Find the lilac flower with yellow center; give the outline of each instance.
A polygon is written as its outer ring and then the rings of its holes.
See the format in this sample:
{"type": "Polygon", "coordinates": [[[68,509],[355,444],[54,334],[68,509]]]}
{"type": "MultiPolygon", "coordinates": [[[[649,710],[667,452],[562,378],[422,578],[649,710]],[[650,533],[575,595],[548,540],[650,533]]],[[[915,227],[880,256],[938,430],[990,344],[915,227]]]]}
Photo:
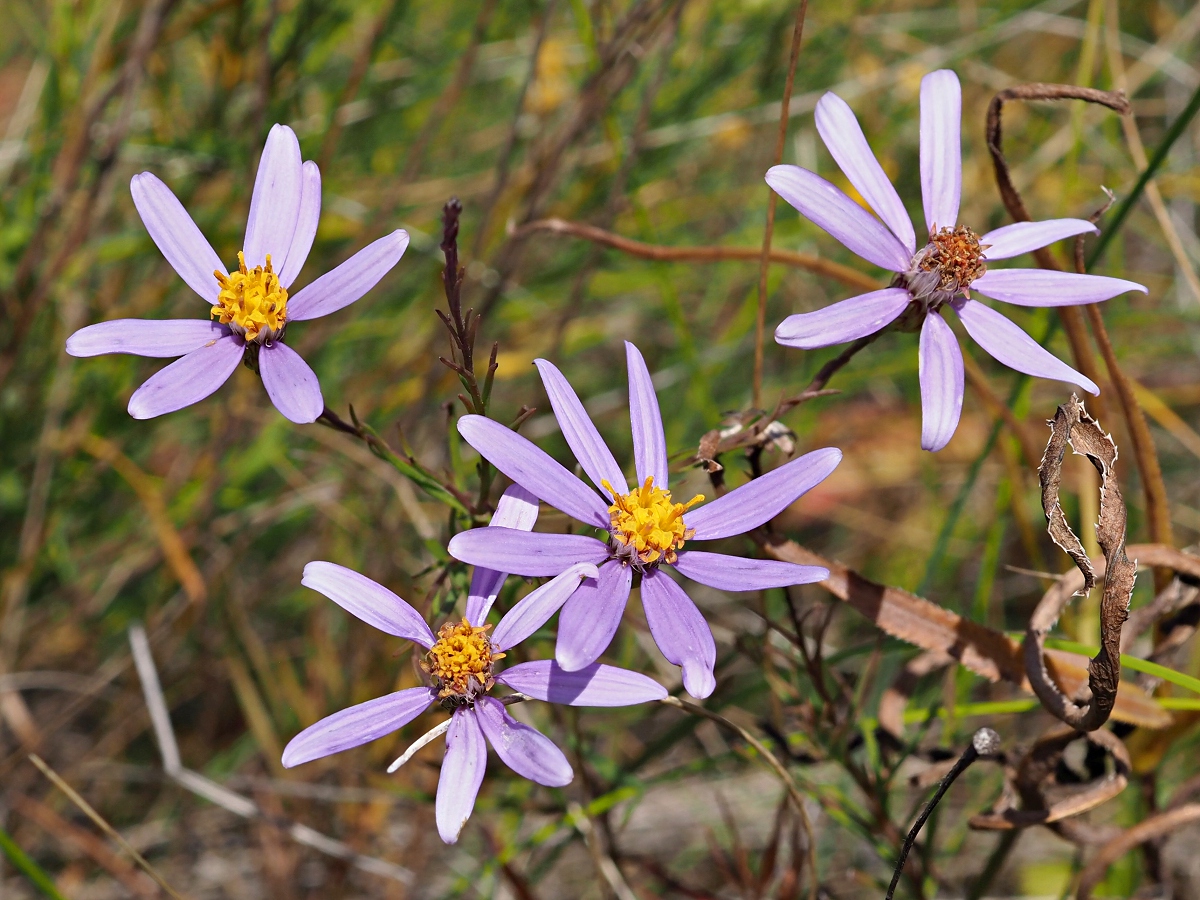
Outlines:
{"type": "Polygon", "coordinates": [[[842,99],[829,92],[817,103],[816,128],[842,172],[878,217],[874,216],[832,184],[804,168],[788,165],[775,166],[766,174],[767,183],[793,207],[862,258],[895,273],[891,287],[845,300],[814,312],[790,316],[776,328],[777,343],[809,350],[856,340],[893,325],[902,330],[920,330],[919,373],[922,397],[922,448],[939,451],[950,440],[960,419],[964,387],[963,358],[954,334],[942,316],[947,308],[954,310],[970,337],[998,361],[1024,374],[1074,383],[1094,394],[1100,392],[1093,382],[1053,356],[1010,320],[971,297],[973,292],[1014,305],[1042,307],[1098,303],[1128,291],[1147,291],[1142,285],[1116,278],[1034,269],[989,269],[989,263],[1032,252],[1061,239],[1098,231],[1094,225],[1078,218],[1016,223],[979,235],[958,220],[962,180],[960,136],[962,91],[955,72],[943,69],[924,76],[920,87],[920,168],[927,241],[920,249],[906,208],[872,152],[853,112],[842,99]]]}
{"type": "Polygon", "coordinates": [[[478,528],[456,535],[447,546],[451,555],[473,565],[524,576],[555,576],[580,563],[598,566],[598,574],[555,605],[545,602],[535,610],[542,623],[561,608],[555,660],[564,671],[579,671],[593,664],[609,645],[622,618],[636,575],[641,578],[641,597],[650,632],[666,659],[682,668],[684,686],[694,697],[708,697],[715,687],[716,645],[706,620],[681,586],[667,572],[672,568],[691,580],[723,590],[746,591],[819,581],[829,576],[827,569],[689,549],[689,542],[715,540],[741,535],[771,519],[823,479],[840,463],[841,451],[831,448],[813,451],[702,506],[703,495],[679,503],[670,493],[666,444],[657,398],[643,357],[633,344],[626,342],[630,409],[637,482],[633,490],[570,385],[555,365],[541,359],[535,361],[565,439],[598,493],[528,440],[491,419],[471,414],[459,420],[459,433],[489,462],[529,493],[602,533],[601,539],[583,534],[549,534],[504,527],[478,528]]]}
{"type": "Polygon", "coordinates": [[[290,127],[276,124],[268,135],[256,177],[238,270],[229,272],[179,201],[164,183],[148,171],[134,176],[130,185],[134,203],[153,241],[183,280],[212,307],[206,319],[172,320],[115,320],[84,327],[67,339],[67,353],[82,357],[113,353],[178,359],[147,380],[131,397],[127,410],[136,419],[152,418],[197,403],[217,390],[244,359],[257,370],[272,402],[285,417],[297,423],[314,422],[325,406],[316,375],[298,354],[283,342],[289,322],[316,319],[352,304],[370,290],[401,258],[410,240],[402,229],[379,239],[293,295],[288,292],[312,248],[321,208],[321,179],[315,162],[302,162],[299,144],[290,127]]]}
{"type": "MultiPolygon", "coordinates": [[[[417,745],[445,731],[447,744],[434,803],[438,832],[445,842],[454,844],[471,813],[484,776],[489,742],[502,761],[517,774],[545,786],[561,787],[573,780],[573,770],[563,753],[539,731],[514,719],[491,691],[499,684],[532,699],[577,706],[617,707],[664,699],[668,692],[646,675],[598,663],[570,673],[552,661],[530,661],[497,672],[495,667],[507,650],[533,633],[545,620],[529,613],[544,604],[561,605],[585,577],[596,577],[595,565],[575,564],[522,599],[500,621],[493,633],[477,614],[444,624],[435,635],[414,608],[388,589],[348,568],[317,560],[305,566],[303,584],[324,594],[352,614],[384,632],[413,641],[427,650],[420,664],[430,680],[427,686],[405,689],[340,711],[305,729],[287,744],[281,762],[288,768],[361,745],[397,731],[437,703],[451,716],[417,745]]],[[[516,504],[528,507],[530,498],[519,497],[516,504]]],[[[390,772],[409,757],[408,753],[391,766],[390,772]]]]}

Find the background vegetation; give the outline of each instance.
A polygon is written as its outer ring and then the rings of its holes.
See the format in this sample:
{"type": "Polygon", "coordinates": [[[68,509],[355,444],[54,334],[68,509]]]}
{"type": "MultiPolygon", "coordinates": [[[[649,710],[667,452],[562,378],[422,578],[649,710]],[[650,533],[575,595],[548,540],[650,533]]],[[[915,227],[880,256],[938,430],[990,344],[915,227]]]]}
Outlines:
{"type": "MultiPolygon", "coordinates": [[[[201,405],[146,423],[126,414],[128,395],[161,364],[132,357],[71,360],[63,341],[78,326],[112,318],[202,315],[203,308],[150,242],[128,196],[129,177],[148,168],[172,186],[227,263],[239,249],[257,157],[271,123],[290,123],[323,173],[324,214],[301,285],[395,226],[408,229],[413,243],[395,271],[353,308],[288,332],[316,370],[331,409],[356,415],[431,473],[474,492],[474,459],[455,438],[457,378],[437,361],[450,350],[441,322],[440,210],[450,196],[461,198],[465,303],[481,312],[480,353],[500,342],[491,414],[505,423],[538,406],[522,432],[568,461],[531,361],[546,355],[567,373],[620,460],[631,460],[622,340],[636,340],[657,378],[672,455],[683,467],[703,434],[752,404],[758,262],[651,259],[529,224],[553,216],[661,247],[760,247],[796,5],[774,0],[0,0],[0,788],[0,896],[155,897],[160,891],[28,761],[37,752],[188,897],[800,897],[879,897],[918,805],[980,724],[997,729],[1011,761],[1054,721],[1023,691],[950,665],[917,682],[904,741],[877,730],[881,695],[920,650],[885,633],[817,585],[759,596],[695,591],[719,642],[718,692],[704,704],[772,747],[805,798],[812,844],[780,778],[736,730],[666,705],[617,711],[522,708],[570,754],[578,776],[565,790],[539,788],[494,765],[459,845],[443,847],[432,824],[439,748],[386,777],[385,764],[439,718],[428,714],[394,737],[291,772],[280,769],[281,746],[301,728],[339,708],[417,681],[399,646],[298,584],[306,561],[328,559],[363,571],[438,618],[459,599],[470,573],[447,561],[448,509],[349,434],[284,421],[247,369],[201,405]],[[145,622],[185,765],[253,800],[263,815],[245,820],[165,777],[127,635],[145,622]],[[343,843],[334,854],[295,840],[297,822],[343,843]],[[806,669],[793,625],[825,656],[806,669]]],[[[984,111],[995,92],[1030,80],[1128,89],[1134,128],[1105,108],[1071,103],[1007,105],[1004,148],[1033,218],[1091,215],[1109,186],[1121,198],[1196,88],[1200,8],[1184,0],[813,1],[805,23],[784,156],[847,187],[814,132],[812,106],[830,88],[849,101],[910,210],[919,211],[917,88],[927,70],[952,67],[964,83],[964,217],[980,231],[1006,223],[984,138],[984,111]]],[[[797,452],[837,445],[846,455],[837,472],[776,522],[778,532],[879,582],[910,590],[993,629],[1022,630],[1037,599],[1069,562],[1048,540],[1026,446],[1040,447],[1066,385],[1023,382],[978,352],[959,433],[942,453],[921,452],[915,338],[889,334],[853,360],[829,385],[841,391],[788,412],[797,452]],[[985,393],[1010,400],[1002,417],[985,393]]],[[[1097,268],[1150,287],[1103,304],[1108,333],[1150,419],[1178,548],[1200,534],[1200,283],[1196,282],[1200,130],[1186,130],[1097,268]]],[[[1130,787],[1083,817],[1091,836],[1032,828],[1013,840],[966,827],[1000,795],[1002,767],[972,767],[926,827],[902,894],[1058,896],[1111,831],[1152,817],[1200,772],[1195,693],[1167,682],[1156,694],[1174,706],[1170,728],[1117,727],[1131,750],[1130,787]]],[[[770,268],[763,404],[797,393],[836,351],[799,353],[768,341],[780,319],[851,295],[856,287],[794,265],[770,268]]],[[[1096,893],[1200,896],[1194,831],[1119,857],[1096,893]]],[[[1107,379],[1090,408],[1117,439],[1132,542],[1153,539],[1124,418],[1107,379]]],[[[880,275],[780,203],[773,245],[880,275]]],[[[653,674],[678,693],[677,671],[660,659],[635,602],[608,658],[653,674]]],[[[1095,475],[1078,459],[1067,464],[1066,505],[1074,521],[1096,517],[1095,475]]],[[[1013,309],[1014,318],[1068,361],[1073,353],[1049,311],[1013,309]]],[[[1096,599],[1074,606],[1054,637],[1096,645],[1096,599]]],[[[1200,654],[1184,639],[1167,662],[1175,673],[1200,675],[1200,654]]],[[[1061,764],[1060,782],[1090,778],[1082,752],[1061,764]]],[[[744,455],[724,457],[730,485],[749,477],[744,455]]],[[[1142,573],[1133,606],[1153,597],[1153,578],[1142,573]]],[[[529,589],[511,578],[502,606],[529,589]]],[[[550,654],[550,631],[524,649],[550,654]]]]}

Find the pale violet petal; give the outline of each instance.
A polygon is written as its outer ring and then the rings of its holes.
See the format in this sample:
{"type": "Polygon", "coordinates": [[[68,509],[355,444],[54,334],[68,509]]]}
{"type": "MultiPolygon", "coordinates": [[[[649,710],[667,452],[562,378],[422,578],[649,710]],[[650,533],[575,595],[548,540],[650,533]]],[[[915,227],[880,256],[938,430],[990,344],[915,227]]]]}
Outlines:
{"type": "Polygon", "coordinates": [[[131,179],[131,192],[134,204],[150,236],[170,265],[194,291],[211,304],[216,303],[220,287],[213,272],[228,273],[225,266],[177,198],[163,182],[149,172],[142,172],[131,179]]]}
{"type": "Polygon", "coordinates": [[[1052,307],[1098,303],[1129,291],[1147,292],[1146,287],[1130,281],[1111,277],[1038,269],[1001,269],[989,271],[971,283],[971,289],[996,300],[1016,305],[1035,307],[1052,307]]]}
{"type": "Polygon", "coordinates": [[[411,605],[387,588],[351,569],[327,561],[312,561],[305,566],[301,584],[319,592],[362,621],[383,632],[412,641],[429,649],[435,641],[434,635],[422,617],[411,605]]]}
{"type": "Polygon", "coordinates": [[[318,226],[321,208],[321,178],[317,163],[308,161],[303,164],[301,182],[301,194],[296,227],[287,256],[275,267],[279,273],[279,282],[285,289],[289,288],[300,272],[310,252],[318,226]]]}
{"type": "Polygon", "coordinates": [[[289,253],[298,222],[303,181],[301,151],[295,134],[287,125],[275,124],[269,133],[260,159],[252,195],[243,248],[245,263],[250,268],[265,265],[267,254],[271,256],[273,267],[278,271],[289,253]]]}
{"type": "Polygon", "coordinates": [[[228,327],[210,320],[196,319],[162,320],[120,319],[95,324],[76,331],[66,341],[66,353],[76,357],[89,357],[98,355],[120,353],[155,358],[166,358],[182,356],[230,334],[228,327]]]}
{"type": "Polygon", "coordinates": [[[691,598],[661,568],[647,572],[642,580],[641,593],[648,626],[658,647],[668,661],[683,668],[683,684],[690,695],[699,699],[710,696],[716,685],[714,673],[716,658],[716,646],[709,626],[691,598]]]}
{"type": "Polygon", "coordinates": [[[565,604],[559,618],[555,658],[564,669],[575,671],[590,665],[607,649],[620,623],[631,591],[632,568],[610,560],[599,567],[599,578],[584,580],[565,604]]]}
{"type": "Polygon", "coordinates": [[[461,707],[454,711],[446,738],[446,750],[441,770],[435,802],[435,818],[440,837],[447,844],[455,844],[472,810],[486,770],[487,744],[473,708],[461,707]]]}
{"type": "Polygon", "coordinates": [[[916,252],[915,232],[910,218],[898,194],[871,150],[859,123],[851,108],[838,95],[829,92],[818,101],[815,112],[816,127],[827,148],[849,181],[912,255],[916,252]]]}
{"type": "Polygon", "coordinates": [[[939,313],[930,313],[922,327],[919,348],[919,377],[922,400],[922,449],[933,451],[941,450],[953,436],[960,418],[964,392],[964,372],[962,354],[955,336],[939,313]]]}
{"type": "Polygon", "coordinates": [[[1032,222],[1020,222],[1001,227],[979,237],[980,244],[988,246],[984,253],[985,259],[990,261],[1010,258],[1037,250],[1063,239],[1087,233],[1098,233],[1099,229],[1093,224],[1085,220],[1069,218],[1032,222]]]}
{"type": "Polygon", "coordinates": [[[939,228],[955,228],[960,207],[962,180],[961,145],[961,86],[954,71],[942,69],[928,74],[921,80],[920,97],[920,164],[923,204],[927,228],[931,234],[939,228]]]}
{"type": "Polygon", "coordinates": [[[637,476],[639,488],[648,478],[652,478],[655,485],[665,490],[669,487],[668,458],[662,418],[653,383],[642,354],[633,343],[626,341],[631,426],[637,476]]]}
{"type": "Polygon", "coordinates": [[[333,714],[305,729],[291,740],[285,748],[282,757],[283,767],[289,768],[362,745],[396,731],[418,717],[437,699],[436,692],[428,687],[403,690],[356,705],[333,714]]]}
{"type": "Polygon", "coordinates": [[[459,533],[450,540],[447,549],[451,556],[465,563],[528,577],[556,576],[577,563],[599,564],[608,556],[607,546],[602,542],[586,535],[531,533],[516,529],[488,526],[459,533]]]}
{"type": "Polygon", "coordinates": [[[887,288],[844,300],[815,311],[789,316],[775,330],[775,339],[779,344],[804,349],[814,349],[843,343],[874,334],[887,326],[903,312],[912,299],[907,290],[900,288],[887,288]]]}
{"type": "Polygon", "coordinates": [[[954,307],[970,337],[999,362],[1024,374],[1076,384],[1092,394],[1099,394],[1099,389],[1094,382],[1058,359],[1043,348],[1018,326],[1001,314],[976,301],[955,301],[954,307]]]}
{"type": "Polygon", "coordinates": [[[695,550],[684,550],[679,553],[674,567],[683,575],[702,584],[727,591],[747,591],[819,582],[829,577],[829,570],[822,567],[801,565],[773,560],[753,559],[695,550]]]}
{"type": "Polygon", "coordinates": [[[608,495],[601,482],[607,480],[619,494],[628,493],[628,487],[623,473],[569,382],[553,364],[543,359],[534,359],[557,421],[568,444],[583,470],[599,490],[608,495]]]}
{"type": "Polygon", "coordinates": [[[304,287],[288,300],[288,321],[309,320],[325,316],[354,303],[375,286],[401,259],[409,243],[409,237],[406,231],[398,230],[373,242],[350,258],[304,287]]]}
{"type": "Polygon", "coordinates": [[[325,408],[318,379],[311,368],[295,351],[282,342],[276,341],[260,347],[258,362],[260,375],[269,397],[281,414],[294,423],[303,424],[315,422],[325,408]]]}
{"type": "MultiPolygon", "coordinates": [[[[537,498],[519,485],[512,484],[503,492],[488,526],[511,528],[526,531],[532,530],[538,516],[539,506],[537,498]]],[[[466,604],[465,614],[471,625],[478,626],[484,622],[507,576],[504,572],[477,566],[474,570],[466,604]]]]}
{"type": "Polygon", "coordinates": [[[206,398],[224,384],[242,360],[245,344],[240,336],[228,334],[191,352],[165,367],[145,382],[130,398],[127,411],[136,419],[148,419],[184,408],[206,398]]]}
{"type": "Polygon", "coordinates": [[[493,644],[499,651],[505,651],[533,634],[560,609],[585,578],[596,579],[600,576],[597,567],[590,563],[579,563],[572,566],[523,598],[500,620],[491,638],[493,644]]]}
{"type": "Polygon", "coordinates": [[[542,785],[560,787],[569,784],[573,778],[573,771],[563,752],[548,738],[536,729],[517,721],[508,714],[503,704],[494,698],[484,696],[475,702],[476,718],[484,735],[502,761],[518,775],[542,785]]]}
{"type": "Polygon", "coordinates": [[[596,663],[575,671],[567,671],[552,660],[537,660],[516,665],[501,672],[496,678],[498,682],[537,700],[581,707],[618,707],[662,700],[667,696],[667,690],[644,674],[612,666],[596,663]]]}

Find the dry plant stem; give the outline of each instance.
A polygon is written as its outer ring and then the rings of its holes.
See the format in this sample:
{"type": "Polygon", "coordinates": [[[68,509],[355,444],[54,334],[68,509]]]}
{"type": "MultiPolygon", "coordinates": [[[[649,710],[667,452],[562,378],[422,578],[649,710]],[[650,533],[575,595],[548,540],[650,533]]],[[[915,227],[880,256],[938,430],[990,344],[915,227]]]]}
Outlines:
{"type": "Polygon", "coordinates": [[[1101,648],[1088,667],[1088,689],[1075,697],[1066,697],[1050,677],[1043,661],[1044,638],[1056,622],[1071,597],[1052,587],[1030,617],[1024,645],[1025,667],[1033,690],[1047,710],[1067,724],[1080,731],[1095,731],[1107,721],[1114,707],[1120,675],[1120,653],[1121,631],[1127,615],[1136,575],[1136,564],[1128,559],[1125,550],[1126,511],[1113,467],[1118,454],[1115,444],[1086,411],[1076,395],[1069,403],[1059,407],[1052,423],[1052,432],[1039,473],[1050,538],[1073,559],[1084,577],[1083,594],[1090,590],[1096,576],[1080,541],[1069,526],[1059,500],[1063,460],[1068,446],[1089,459],[1100,474],[1100,515],[1095,534],[1106,560],[1106,577],[1100,611],[1101,648]]]}
{"type": "Polygon", "coordinates": [[[91,805],[68,784],[47,764],[37,754],[30,754],[29,759],[38,769],[125,852],[169,895],[176,900],[184,900],[184,896],[175,890],[140,853],[127,842],[91,805]]]}
{"type": "MultiPolygon", "coordinates": [[[[761,253],[756,321],[752,403],[756,408],[761,406],[761,400],[764,360],[764,338],[770,254],[778,195],[768,187],[768,206],[761,253]]],[[[787,75],[781,105],[781,114],[772,165],[779,165],[782,159],[790,114],[790,105],[808,0],[801,0],[797,10],[791,42],[787,75]]]]}
{"type": "MultiPolygon", "coordinates": [[[[556,218],[547,218],[532,221],[514,230],[511,237],[519,240],[534,232],[543,231],[576,237],[606,246],[639,258],[671,262],[711,262],[760,260],[761,249],[749,247],[724,247],[720,246],[674,247],[650,244],[628,238],[585,223],[574,222],[556,218]]],[[[869,291],[877,290],[886,285],[852,268],[813,255],[775,249],[769,249],[769,262],[787,265],[832,278],[850,287],[869,291]]]]}
{"type": "Polygon", "coordinates": [[[970,744],[953,767],[941,781],[937,790],[931,798],[909,832],[901,849],[890,885],[885,896],[885,900],[892,900],[905,866],[908,855],[925,823],[944,795],[957,778],[978,759],[995,756],[1000,750],[1000,739],[998,734],[990,728],[985,727],[978,730],[974,735],[970,744]]]}
{"type": "Polygon", "coordinates": [[[1189,824],[1200,820],[1200,804],[1192,803],[1161,813],[1132,826],[1115,839],[1105,844],[1088,863],[1081,873],[1076,894],[1076,900],[1089,900],[1093,891],[1103,879],[1109,867],[1128,852],[1143,843],[1163,837],[1189,824]]]}
{"type": "Polygon", "coordinates": [[[818,894],[819,878],[817,866],[816,847],[812,825],[807,813],[804,798],[788,771],[771,751],[748,731],[722,716],[696,704],[674,697],[668,697],[661,701],[665,705],[673,706],[691,714],[703,717],[734,731],[753,748],[757,751],[780,778],[801,819],[809,854],[810,882],[810,896],[815,900],[818,894]]]}

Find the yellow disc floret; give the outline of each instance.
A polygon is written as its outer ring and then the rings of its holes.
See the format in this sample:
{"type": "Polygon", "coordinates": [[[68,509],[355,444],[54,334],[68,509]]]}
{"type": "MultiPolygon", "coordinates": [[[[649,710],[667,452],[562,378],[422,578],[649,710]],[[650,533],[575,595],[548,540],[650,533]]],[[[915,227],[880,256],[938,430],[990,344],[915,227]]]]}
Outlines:
{"type": "Polygon", "coordinates": [[[610,530],[618,555],[627,557],[636,565],[644,566],[660,562],[675,563],[677,552],[695,531],[686,527],[682,516],[688,509],[704,500],[704,495],[697,495],[685,504],[672,502],[670,491],[653,486],[653,477],[647,477],[641,487],[627,494],[618,494],[606,480],[601,483],[615,498],[609,509],[611,524],[610,530]]]}
{"type": "Polygon", "coordinates": [[[234,331],[244,336],[247,342],[263,343],[279,336],[285,326],[288,293],[281,285],[272,265],[271,256],[267,254],[265,265],[247,269],[243,252],[238,252],[239,269],[230,275],[214,271],[221,290],[210,314],[222,324],[230,325],[234,331]]]}
{"type": "Polygon", "coordinates": [[[439,629],[436,640],[421,666],[433,679],[441,699],[457,698],[469,702],[490,690],[494,683],[492,668],[495,661],[504,657],[504,653],[495,653],[486,633],[492,626],[473,627],[465,617],[458,623],[448,622],[439,629]]]}

